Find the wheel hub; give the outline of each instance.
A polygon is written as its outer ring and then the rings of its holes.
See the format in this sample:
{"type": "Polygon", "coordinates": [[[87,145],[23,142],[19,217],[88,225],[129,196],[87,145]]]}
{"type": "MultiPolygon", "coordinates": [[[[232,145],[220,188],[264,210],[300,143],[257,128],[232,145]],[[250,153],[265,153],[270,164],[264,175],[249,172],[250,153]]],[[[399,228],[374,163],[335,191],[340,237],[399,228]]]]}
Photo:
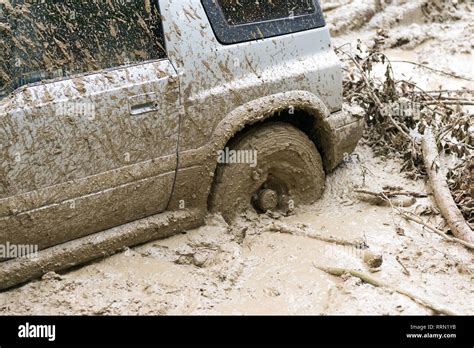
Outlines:
{"type": "Polygon", "coordinates": [[[276,191],[269,189],[262,189],[258,194],[258,199],[257,197],[256,204],[257,206],[260,210],[265,211],[274,210],[278,205],[278,195],[276,191]]]}

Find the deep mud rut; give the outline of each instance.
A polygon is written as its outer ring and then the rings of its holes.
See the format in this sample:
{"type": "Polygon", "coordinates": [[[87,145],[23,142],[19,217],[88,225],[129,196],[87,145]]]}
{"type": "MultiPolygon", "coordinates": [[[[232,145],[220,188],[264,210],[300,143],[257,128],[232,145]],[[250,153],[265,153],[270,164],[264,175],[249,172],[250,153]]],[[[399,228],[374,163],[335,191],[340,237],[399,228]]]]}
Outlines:
{"type": "MultiPolygon", "coordinates": [[[[322,199],[312,206],[297,208],[294,215],[285,217],[248,214],[233,226],[229,226],[218,216],[209,216],[206,226],[174,237],[127,250],[112,257],[63,274],[48,274],[42,279],[0,294],[0,314],[329,314],[392,314],[433,314],[430,310],[397,293],[368,285],[353,277],[336,278],[316,269],[316,265],[356,269],[370,273],[359,249],[322,242],[308,237],[270,231],[269,226],[276,223],[291,229],[299,228],[310,234],[314,232],[350,240],[362,239],[374,253],[383,255],[383,264],[372,276],[462,314],[474,314],[474,255],[460,245],[448,243],[417,225],[400,220],[389,206],[374,205],[363,200],[353,191],[358,187],[376,191],[387,185],[401,187],[405,190],[430,194],[430,188],[423,180],[414,181],[404,178],[399,160],[377,156],[363,142],[350,157],[327,178],[327,187],[322,199]],[[394,222],[402,227],[397,232],[394,222]]],[[[473,34],[469,18],[448,19],[441,23],[424,24],[413,2],[401,1],[388,5],[378,14],[369,14],[368,20],[358,23],[350,19],[359,6],[337,8],[327,13],[328,22],[340,23],[334,41],[335,46],[360,39],[368,41],[380,25],[387,29],[392,41],[405,44],[387,44],[386,52],[392,59],[417,61],[473,78],[472,65],[473,34]],[[400,23],[392,22],[393,13],[400,15],[400,23]],[[419,35],[427,35],[422,41],[419,35]]],[[[446,77],[405,63],[395,63],[395,71],[427,88],[438,89],[474,88],[472,82],[446,77]]],[[[411,201],[408,209],[419,212],[434,210],[432,196],[411,201]]],[[[442,220],[436,214],[422,217],[432,225],[444,228],[442,220]]],[[[369,8],[374,1],[360,1],[360,6],[368,4],[369,8]]]]}

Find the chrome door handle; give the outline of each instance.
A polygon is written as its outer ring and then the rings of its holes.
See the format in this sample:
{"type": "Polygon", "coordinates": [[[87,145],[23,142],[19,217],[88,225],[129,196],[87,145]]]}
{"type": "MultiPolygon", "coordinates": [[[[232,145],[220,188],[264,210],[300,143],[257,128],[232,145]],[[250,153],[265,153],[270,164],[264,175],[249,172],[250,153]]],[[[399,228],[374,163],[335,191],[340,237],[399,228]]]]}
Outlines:
{"type": "Polygon", "coordinates": [[[137,115],[160,110],[159,109],[159,105],[158,102],[145,102],[147,103],[137,104],[130,107],[130,114],[133,115],[137,115]]]}

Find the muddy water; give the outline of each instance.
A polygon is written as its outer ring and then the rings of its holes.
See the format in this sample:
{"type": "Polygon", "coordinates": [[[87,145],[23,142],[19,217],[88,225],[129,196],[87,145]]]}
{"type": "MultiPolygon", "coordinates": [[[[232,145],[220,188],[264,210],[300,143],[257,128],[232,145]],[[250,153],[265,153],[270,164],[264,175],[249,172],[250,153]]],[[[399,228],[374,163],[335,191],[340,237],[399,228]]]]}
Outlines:
{"type": "MultiPolygon", "coordinates": [[[[373,205],[362,200],[353,190],[358,187],[379,191],[385,185],[400,186],[407,190],[430,193],[429,187],[424,182],[404,179],[399,161],[376,156],[366,146],[360,145],[352,156],[327,178],[327,187],[322,199],[312,206],[298,208],[294,215],[287,217],[272,217],[249,214],[233,226],[229,226],[218,216],[210,216],[206,226],[168,239],[147,244],[118,254],[112,257],[60,275],[50,273],[43,279],[0,294],[0,314],[378,314],[433,314],[429,310],[398,294],[366,284],[352,277],[336,278],[317,270],[315,265],[344,267],[371,272],[361,257],[362,250],[338,246],[310,238],[268,231],[268,226],[276,221],[293,228],[351,240],[363,239],[373,253],[383,255],[383,265],[373,276],[463,314],[474,314],[474,303],[468,300],[474,296],[474,256],[461,246],[449,244],[416,225],[407,223],[394,216],[390,207],[373,205]]],[[[472,79],[472,31],[469,20],[412,27],[413,22],[420,24],[419,13],[393,2],[356,33],[343,33],[334,39],[336,46],[361,38],[369,40],[374,34],[375,23],[388,22],[391,14],[400,11],[410,14],[400,24],[386,24],[394,43],[407,33],[426,32],[429,38],[417,41],[413,46],[388,48],[386,52],[392,60],[408,60],[420,62],[442,70],[451,69],[472,79]]],[[[428,89],[473,87],[471,81],[449,78],[406,63],[394,63],[395,73],[428,89]]],[[[408,209],[418,212],[433,210],[434,203],[430,197],[415,201],[408,209]]],[[[423,218],[434,226],[445,228],[439,216],[429,214],[423,218]]]]}

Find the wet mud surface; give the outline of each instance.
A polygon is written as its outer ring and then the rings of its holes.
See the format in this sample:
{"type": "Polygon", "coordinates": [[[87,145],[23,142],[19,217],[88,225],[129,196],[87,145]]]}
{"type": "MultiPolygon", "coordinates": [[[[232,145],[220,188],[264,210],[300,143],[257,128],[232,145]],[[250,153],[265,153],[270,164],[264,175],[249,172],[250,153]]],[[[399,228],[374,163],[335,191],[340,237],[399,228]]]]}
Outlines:
{"type": "MultiPolygon", "coordinates": [[[[153,242],[127,250],[108,258],[65,273],[49,273],[39,280],[0,294],[0,314],[85,314],[89,315],[224,314],[321,314],[432,315],[430,310],[397,293],[367,284],[353,277],[336,278],[321,271],[315,266],[342,267],[359,270],[461,314],[473,315],[474,305],[470,300],[474,294],[474,255],[460,245],[449,243],[418,225],[404,221],[394,215],[391,207],[369,202],[354,191],[359,188],[378,191],[387,186],[428,194],[427,198],[412,198],[398,202],[410,211],[422,213],[425,221],[441,229],[445,226],[436,209],[429,186],[422,179],[415,181],[405,178],[401,163],[396,159],[377,156],[363,143],[332,173],[327,176],[326,189],[321,200],[310,206],[298,207],[291,216],[245,214],[231,227],[218,215],[210,215],[205,226],[167,239],[153,242]],[[361,241],[376,258],[373,270],[364,260],[365,250],[316,240],[310,236],[315,233],[345,240],[361,241]]],[[[433,18],[426,21],[424,1],[358,1],[322,1],[327,21],[332,27],[335,48],[360,39],[367,45],[381,26],[388,32],[385,51],[392,60],[411,60],[474,78],[471,67],[473,42],[472,12],[443,11],[438,14],[432,9],[433,18]],[[363,15],[364,21],[355,20],[363,15]]],[[[429,89],[474,89],[473,82],[443,76],[419,67],[403,63],[394,63],[394,72],[429,89]]]]}
{"type": "MultiPolygon", "coordinates": [[[[363,250],[323,242],[309,237],[313,232],[347,240],[363,240],[371,252],[382,256],[383,263],[372,276],[391,284],[395,284],[418,295],[463,314],[473,313],[474,307],[467,299],[473,296],[473,255],[461,246],[447,243],[435,235],[415,225],[399,221],[402,231],[394,228],[391,207],[375,205],[362,201],[353,189],[363,186],[376,191],[387,185],[403,186],[407,190],[429,192],[424,183],[399,178],[400,162],[388,159],[376,158],[368,147],[361,145],[350,159],[327,177],[327,187],[322,199],[312,206],[298,208],[294,215],[286,217],[259,215],[248,213],[231,227],[218,215],[210,216],[205,226],[176,236],[124,251],[109,258],[63,274],[49,273],[40,280],[0,294],[0,314],[88,314],[92,315],[137,314],[414,314],[431,315],[429,310],[396,293],[369,285],[351,277],[339,279],[318,270],[315,266],[347,267],[370,273],[369,266],[363,261],[363,250]],[[304,231],[297,236],[285,232],[289,230],[304,231]]],[[[433,208],[433,200],[429,197],[418,199],[411,207],[416,210],[433,208]]],[[[442,224],[440,218],[430,217],[430,222],[435,225],[442,224]]]]}

